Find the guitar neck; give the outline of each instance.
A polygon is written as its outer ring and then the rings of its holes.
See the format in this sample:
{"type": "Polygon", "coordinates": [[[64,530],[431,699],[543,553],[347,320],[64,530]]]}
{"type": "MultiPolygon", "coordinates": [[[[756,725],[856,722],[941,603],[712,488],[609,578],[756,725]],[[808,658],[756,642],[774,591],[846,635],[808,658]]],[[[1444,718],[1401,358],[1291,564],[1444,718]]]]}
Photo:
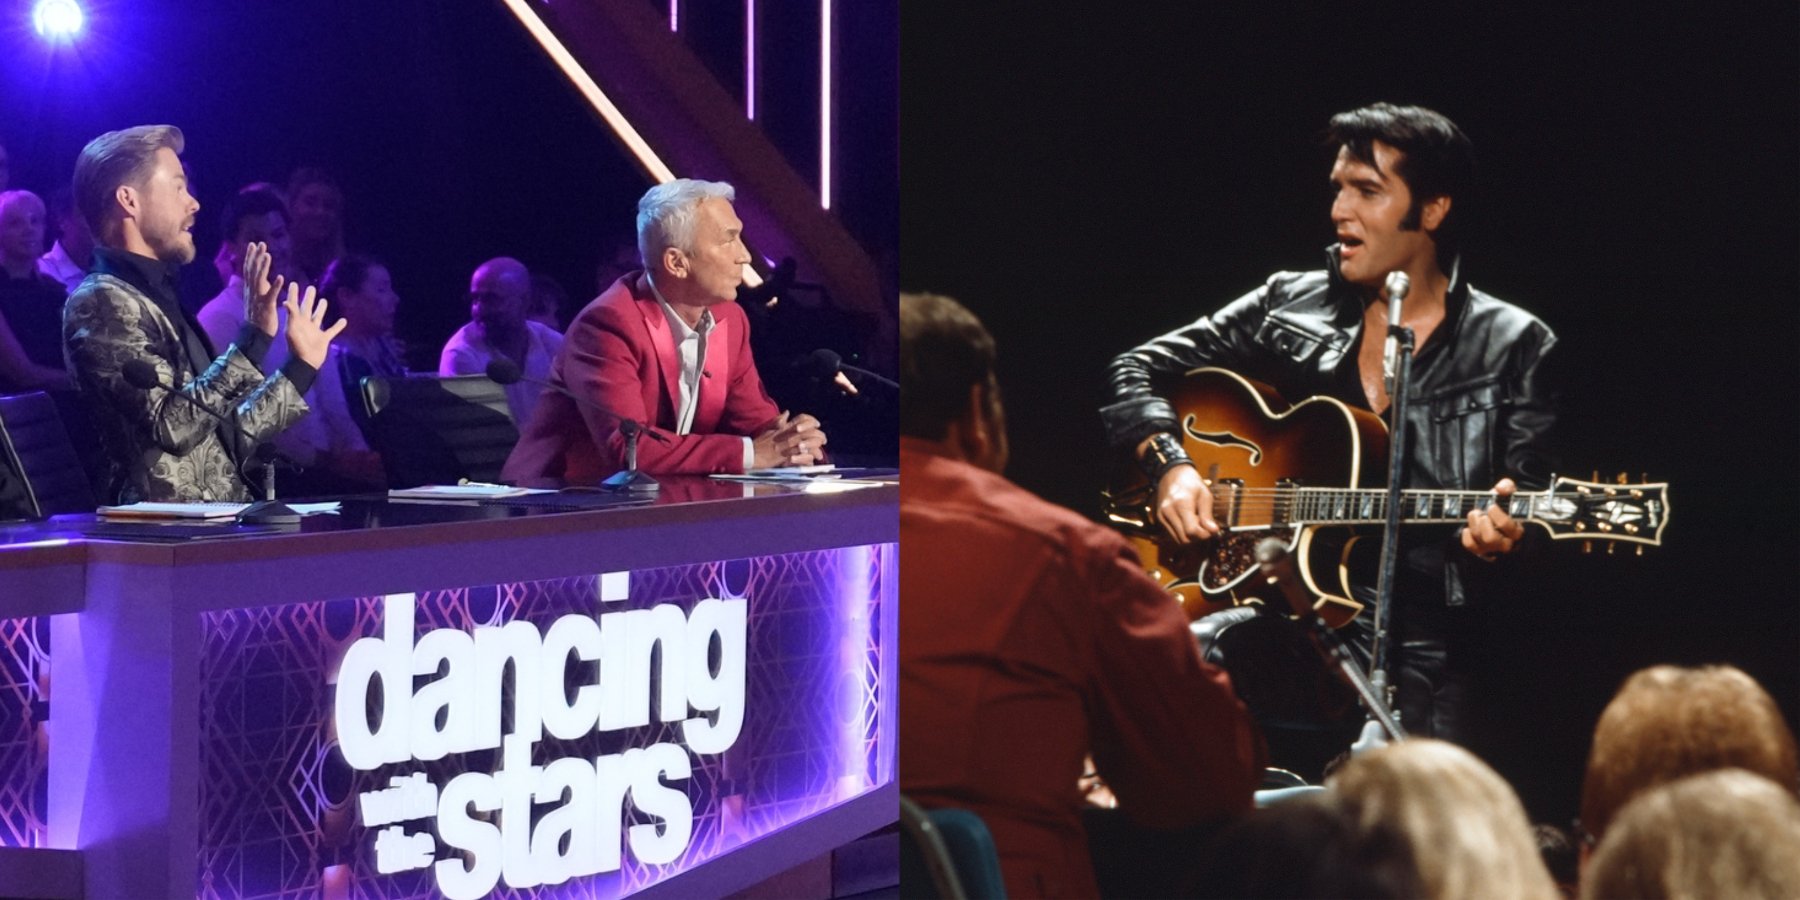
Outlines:
{"type": "MultiPolygon", "coordinates": [[[[1387,520],[1388,492],[1384,489],[1302,488],[1279,490],[1276,506],[1286,524],[1380,524],[1387,520]]],[[[1484,511],[1498,502],[1505,503],[1505,511],[1515,519],[1524,520],[1537,518],[1538,503],[1549,497],[1549,493],[1516,493],[1502,501],[1490,491],[1432,490],[1406,490],[1401,493],[1400,517],[1403,522],[1424,524],[1463,522],[1471,511],[1484,511]]]]}

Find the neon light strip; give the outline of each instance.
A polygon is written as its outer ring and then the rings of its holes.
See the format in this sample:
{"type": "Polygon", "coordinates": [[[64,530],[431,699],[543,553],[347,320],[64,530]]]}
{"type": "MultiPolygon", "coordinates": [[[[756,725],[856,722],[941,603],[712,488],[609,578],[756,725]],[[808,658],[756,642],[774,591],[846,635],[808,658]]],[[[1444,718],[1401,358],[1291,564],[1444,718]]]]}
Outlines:
{"type": "Polygon", "coordinates": [[[751,120],[756,119],[756,0],[746,0],[746,116],[751,120]]]}
{"type": "Polygon", "coordinates": [[[669,15],[670,27],[671,32],[678,32],[679,28],[679,0],[670,0],[670,11],[669,15]]]}
{"type": "MultiPolygon", "coordinates": [[[[656,183],[667,183],[677,177],[632,125],[576,59],[537,14],[531,10],[526,0],[502,0],[505,4],[623,143],[656,183]]],[[[760,285],[763,279],[750,265],[743,266],[743,283],[752,287],[760,285]]]]}
{"type": "Polygon", "coordinates": [[[821,105],[820,168],[820,196],[822,208],[830,209],[832,199],[831,187],[832,83],[832,0],[821,0],[821,12],[820,101],[821,105]]]}

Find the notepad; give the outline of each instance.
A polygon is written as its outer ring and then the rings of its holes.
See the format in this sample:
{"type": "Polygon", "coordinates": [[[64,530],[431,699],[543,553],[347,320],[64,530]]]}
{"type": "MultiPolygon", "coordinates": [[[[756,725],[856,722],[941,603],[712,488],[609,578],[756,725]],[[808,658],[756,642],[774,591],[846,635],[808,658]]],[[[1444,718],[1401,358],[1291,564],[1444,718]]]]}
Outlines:
{"type": "Polygon", "coordinates": [[[233,518],[250,505],[245,503],[217,502],[184,503],[180,502],[139,502],[125,505],[98,507],[97,514],[107,518],[157,519],[194,519],[205,520],[233,518]]]}
{"type": "Polygon", "coordinates": [[[446,500],[472,500],[491,499],[520,496],[533,493],[533,489],[512,486],[492,484],[469,483],[453,485],[424,485],[411,488],[391,489],[388,493],[389,499],[446,500]]]}

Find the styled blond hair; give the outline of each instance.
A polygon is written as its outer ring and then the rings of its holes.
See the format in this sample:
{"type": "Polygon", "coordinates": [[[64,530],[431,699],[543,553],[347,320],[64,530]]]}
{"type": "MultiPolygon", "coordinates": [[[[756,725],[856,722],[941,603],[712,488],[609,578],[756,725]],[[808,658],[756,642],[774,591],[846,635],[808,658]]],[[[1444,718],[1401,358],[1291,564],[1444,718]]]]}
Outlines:
{"type": "Polygon", "coordinates": [[[1497,897],[1554,900],[1560,896],[1540,857],[1525,810],[1511,787],[1489,767],[1463,748],[1440,740],[1416,739],[1376,749],[1355,758],[1331,778],[1330,784],[1364,829],[1384,824],[1398,829],[1410,846],[1426,896],[1440,900],[1455,900],[1497,897]]]}
{"type": "Polygon", "coordinates": [[[1582,884],[1583,898],[1642,898],[1731,897],[1800,898],[1800,803],[1790,791],[1762,776],[1735,767],[1688,776],[1642,792],[1620,810],[1588,866],[1582,884]]]}
{"type": "Polygon", "coordinates": [[[1582,827],[1596,839],[1603,838],[1612,818],[1636,793],[1684,776],[1734,766],[1762,775],[1793,792],[1800,784],[1795,739],[1772,699],[1753,678],[1735,667],[1723,665],[1689,668],[1664,665],[1644,669],[1630,676],[1603,712],[1597,724],[1585,774],[1580,816],[1582,827]]]}
{"type": "Polygon", "coordinates": [[[101,236],[113,206],[115,193],[120,185],[141,183],[153,167],[156,151],[166,147],[178,155],[184,150],[185,141],[180,129],[170,125],[146,125],[108,132],[93,139],[82,149],[76,161],[73,180],[75,203],[95,237],[101,236]]]}

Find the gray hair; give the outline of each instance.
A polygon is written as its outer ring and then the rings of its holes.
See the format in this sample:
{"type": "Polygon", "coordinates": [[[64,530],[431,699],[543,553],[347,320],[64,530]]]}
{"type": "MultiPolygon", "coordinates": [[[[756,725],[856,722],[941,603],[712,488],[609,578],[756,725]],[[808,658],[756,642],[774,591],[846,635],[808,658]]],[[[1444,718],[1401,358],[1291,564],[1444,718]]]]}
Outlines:
{"type": "Polygon", "coordinates": [[[713,198],[735,201],[735,190],[729,183],[689,179],[677,179],[651,187],[638,202],[636,225],[640,260],[647,269],[652,268],[664,249],[674,247],[686,253],[694,253],[695,210],[702,201],[713,198]]]}
{"type": "Polygon", "coordinates": [[[184,150],[185,140],[179,128],[171,125],[147,125],[108,132],[93,139],[82,149],[75,164],[73,186],[76,204],[94,235],[101,235],[118,186],[141,182],[153,166],[156,152],[166,147],[178,155],[184,150]]]}

